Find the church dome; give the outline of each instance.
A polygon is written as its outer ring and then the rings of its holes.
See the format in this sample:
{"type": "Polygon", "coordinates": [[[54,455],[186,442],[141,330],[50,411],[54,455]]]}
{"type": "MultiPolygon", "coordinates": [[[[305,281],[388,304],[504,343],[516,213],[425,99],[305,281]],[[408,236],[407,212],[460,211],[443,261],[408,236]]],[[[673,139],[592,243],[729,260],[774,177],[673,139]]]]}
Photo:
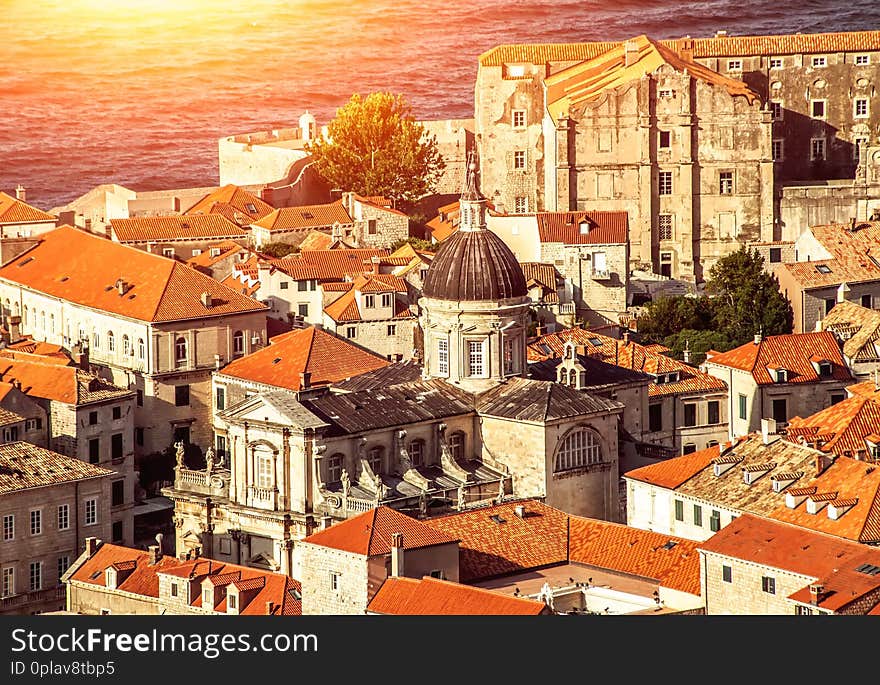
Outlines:
{"type": "Polygon", "coordinates": [[[422,292],[425,297],[436,299],[458,301],[494,301],[527,296],[526,281],[521,268],[513,253],[503,240],[489,230],[459,230],[442,243],[428,270],[423,286],[422,292]]]}

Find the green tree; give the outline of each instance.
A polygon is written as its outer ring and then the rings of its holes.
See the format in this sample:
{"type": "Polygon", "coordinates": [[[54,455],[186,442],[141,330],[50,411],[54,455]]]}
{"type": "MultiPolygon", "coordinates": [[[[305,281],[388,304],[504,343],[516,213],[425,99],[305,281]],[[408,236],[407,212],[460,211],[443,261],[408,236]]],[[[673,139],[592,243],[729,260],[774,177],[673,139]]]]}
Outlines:
{"type": "Polygon", "coordinates": [[[392,244],[389,249],[392,253],[406,244],[411,244],[415,250],[435,252],[438,246],[428,241],[414,237],[408,237],[410,238],[401,239],[392,244]]]}
{"type": "Polygon", "coordinates": [[[306,149],[313,157],[316,171],[331,186],[369,196],[380,195],[400,201],[412,201],[433,191],[445,166],[437,148],[436,136],[426,136],[424,128],[414,120],[410,107],[403,96],[380,92],[369,94],[365,99],[355,93],[347,104],[337,110],[336,116],[329,124],[327,138],[318,138],[307,144],[306,149]]]}
{"type": "Polygon", "coordinates": [[[646,304],[644,313],[638,317],[638,330],[641,340],[646,343],[662,343],[664,339],[685,329],[700,330],[711,329],[714,325],[714,313],[712,304],[707,297],[665,296],[646,304]]]}
{"type": "Polygon", "coordinates": [[[298,248],[291,244],[280,242],[271,242],[266,244],[261,248],[260,252],[271,257],[281,258],[290,254],[297,252],[298,248]]]}
{"type": "Polygon", "coordinates": [[[793,323],[793,311],[790,303],[780,290],[777,278],[763,269],[764,261],[758,252],[741,246],[739,250],[720,259],[711,269],[706,285],[707,291],[712,297],[716,329],[727,336],[736,346],[749,342],[757,332],[767,335],[791,333],[793,323]]]}

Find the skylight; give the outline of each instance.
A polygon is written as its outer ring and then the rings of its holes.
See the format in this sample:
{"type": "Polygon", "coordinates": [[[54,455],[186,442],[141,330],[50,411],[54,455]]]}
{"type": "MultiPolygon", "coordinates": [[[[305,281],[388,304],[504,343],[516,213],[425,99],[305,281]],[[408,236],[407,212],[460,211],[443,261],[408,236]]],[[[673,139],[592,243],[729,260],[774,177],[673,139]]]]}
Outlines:
{"type": "Polygon", "coordinates": [[[818,272],[823,274],[827,274],[832,272],[831,268],[827,265],[821,264],[815,267],[818,272]]]}
{"type": "Polygon", "coordinates": [[[880,566],[865,563],[854,569],[858,572],[869,575],[874,576],[880,574],[880,566]]]}

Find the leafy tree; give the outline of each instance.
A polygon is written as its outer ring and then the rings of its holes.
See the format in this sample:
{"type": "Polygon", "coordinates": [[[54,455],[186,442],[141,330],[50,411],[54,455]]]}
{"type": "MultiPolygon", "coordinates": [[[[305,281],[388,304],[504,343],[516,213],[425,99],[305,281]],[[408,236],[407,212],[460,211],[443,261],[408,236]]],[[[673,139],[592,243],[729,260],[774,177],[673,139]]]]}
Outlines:
{"type": "Polygon", "coordinates": [[[726,351],[733,348],[734,344],[724,333],[714,330],[704,330],[684,329],[665,338],[662,343],[671,350],[670,355],[683,361],[685,345],[690,350],[690,364],[697,366],[704,361],[708,350],[726,351]]]}
{"type": "Polygon", "coordinates": [[[780,290],[777,278],[763,270],[764,261],[758,252],[748,250],[744,245],[738,250],[720,259],[711,269],[706,285],[707,292],[712,296],[716,330],[725,334],[736,345],[747,343],[758,332],[768,335],[791,333],[793,323],[793,311],[790,303],[780,290]]]}
{"type": "Polygon", "coordinates": [[[261,248],[260,252],[266,255],[277,258],[281,258],[289,254],[297,252],[298,248],[291,244],[280,242],[271,242],[266,244],[261,248]]]}
{"type": "Polygon", "coordinates": [[[403,96],[389,93],[371,93],[365,99],[355,93],[347,104],[337,110],[336,116],[329,124],[327,138],[318,138],[307,144],[306,149],[314,159],[314,167],[320,176],[332,186],[369,196],[380,195],[402,201],[412,201],[432,191],[446,166],[437,148],[436,136],[426,137],[424,127],[414,120],[410,107],[403,96]]]}
{"type": "Polygon", "coordinates": [[[393,252],[406,244],[411,244],[415,250],[423,251],[436,252],[437,246],[429,241],[414,237],[410,237],[405,239],[401,239],[392,244],[389,249],[393,252]]]}
{"type": "Polygon", "coordinates": [[[653,301],[646,305],[644,313],[638,318],[638,329],[640,337],[644,343],[656,343],[663,342],[665,338],[685,329],[700,330],[711,329],[714,325],[714,314],[712,303],[706,297],[667,296],[653,301]]]}

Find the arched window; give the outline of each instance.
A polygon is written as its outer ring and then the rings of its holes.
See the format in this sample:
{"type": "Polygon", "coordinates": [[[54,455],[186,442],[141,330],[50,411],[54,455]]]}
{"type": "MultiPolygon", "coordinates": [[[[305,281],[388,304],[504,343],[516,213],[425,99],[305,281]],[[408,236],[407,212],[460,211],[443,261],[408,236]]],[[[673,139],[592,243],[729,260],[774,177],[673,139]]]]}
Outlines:
{"type": "Polygon", "coordinates": [[[28,325],[28,311],[29,311],[27,306],[24,306],[23,313],[23,325],[26,326],[28,325]]]}
{"type": "Polygon", "coordinates": [[[100,335],[97,331],[93,331],[93,346],[96,350],[100,348],[100,335]]]}
{"type": "Polygon", "coordinates": [[[14,315],[20,315],[20,306],[19,302],[15,301],[13,307],[14,311],[14,315]]]}
{"type": "Polygon", "coordinates": [[[138,347],[137,348],[138,352],[137,353],[138,359],[142,360],[145,359],[145,341],[141,338],[139,338],[137,343],[138,347]]]}
{"type": "Polygon", "coordinates": [[[55,317],[54,313],[50,313],[50,327],[49,332],[50,332],[54,334],[55,330],[55,317]]]}
{"type": "Polygon", "coordinates": [[[113,352],[115,351],[115,337],[113,331],[108,331],[107,335],[108,351],[113,352]]]}
{"type": "Polygon", "coordinates": [[[175,342],[175,360],[178,364],[186,362],[187,358],[187,343],[184,337],[178,337],[175,342]]]}
{"type": "Polygon", "coordinates": [[[555,471],[564,471],[602,462],[601,447],[595,433],[591,429],[581,428],[573,431],[566,437],[556,456],[555,471]]]}
{"type": "Polygon", "coordinates": [[[265,489],[271,489],[274,485],[274,462],[273,453],[262,451],[257,454],[257,487],[265,489]]]}
{"type": "Polygon", "coordinates": [[[374,474],[378,474],[382,472],[382,465],[384,452],[384,448],[380,446],[376,446],[369,450],[367,460],[374,474]]]}
{"type": "Polygon", "coordinates": [[[11,302],[9,298],[6,298],[5,303],[4,312],[7,313],[11,313],[11,302]]]}
{"type": "Polygon", "coordinates": [[[40,311],[40,326],[44,331],[46,328],[46,316],[44,311],[40,311]]]}
{"type": "Polygon", "coordinates": [[[122,340],[122,349],[123,355],[127,357],[131,355],[131,349],[130,340],[127,335],[123,335],[122,340]]]}
{"type": "Polygon", "coordinates": [[[81,325],[78,329],[78,341],[84,342],[88,343],[88,338],[86,333],[83,327],[81,325]]]}
{"type": "Polygon", "coordinates": [[[408,453],[414,467],[422,466],[424,462],[424,447],[425,445],[424,440],[418,439],[410,441],[408,448],[408,453]]]}
{"type": "Polygon", "coordinates": [[[466,437],[464,431],[456,431],[451,434],[449,438],[449,445],[451,456],[456,460],[464,459],[466,443],[466,437]]]}
{"type": "Polygon", "coordinates": [[[341,475],[344,459],[344,455],[340,453],[336,453],[329,457],[327,464],[327,476],[328,484],[336,484],[341,482],[341,475]]]}
{"type": "Polygon", "coordinates": [[[233,334],[233,355],[240,355],[244,353],[244,335],[242,331],[235,331],[233,334]]]}

